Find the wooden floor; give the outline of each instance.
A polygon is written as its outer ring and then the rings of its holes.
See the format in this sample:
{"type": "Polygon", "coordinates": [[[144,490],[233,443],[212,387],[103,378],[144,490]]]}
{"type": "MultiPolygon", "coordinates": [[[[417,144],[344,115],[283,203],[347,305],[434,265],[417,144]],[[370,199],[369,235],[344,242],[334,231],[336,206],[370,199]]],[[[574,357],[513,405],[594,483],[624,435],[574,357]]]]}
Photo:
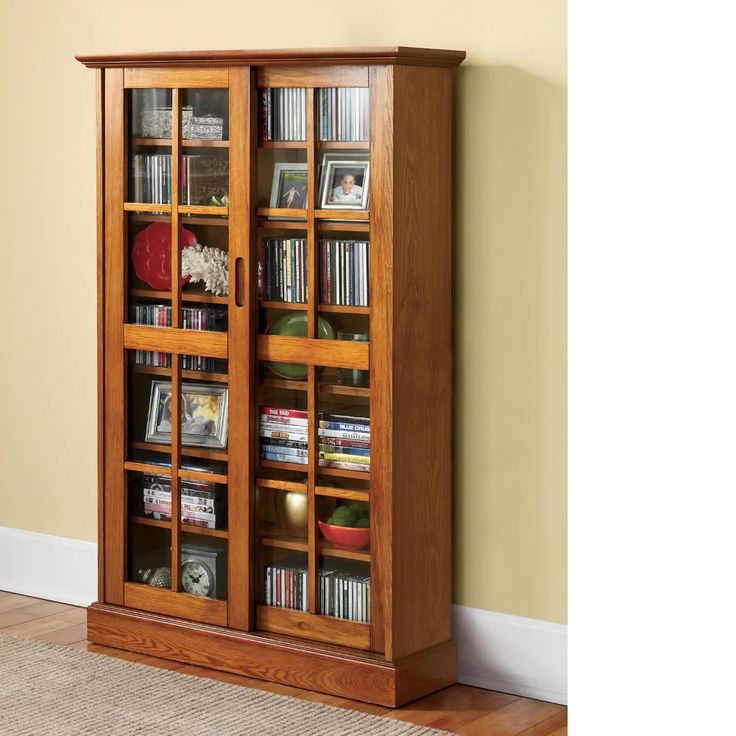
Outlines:
{"type": "Polygon", "coordinates": [[[398,709],[390,709],[249,678],[96,645],[86,641],[86,609],[9,593],[0,592],[0,632],[50,642],[168,669],[301,698],[308,700],[371,713],[469,736],[562,736],[567,733],[567,709],[563,706],[462,685],[453,686],[398,709]]]}

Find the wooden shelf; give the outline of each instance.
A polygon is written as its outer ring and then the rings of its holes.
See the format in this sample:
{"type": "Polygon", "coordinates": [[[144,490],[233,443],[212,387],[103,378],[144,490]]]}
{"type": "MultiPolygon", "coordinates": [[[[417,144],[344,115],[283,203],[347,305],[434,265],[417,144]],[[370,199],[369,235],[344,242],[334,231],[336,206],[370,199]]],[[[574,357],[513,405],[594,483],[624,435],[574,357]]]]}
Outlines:
{"type": "MultiPolygon", "coordinates": [[[[193,139],[181,139],[181,146],[185,148],[195,147],[199,148],[229,148],[229,140],[193,139]]],[[[172,139],[159,139],[153,138],[131,137],[128,142],[132,146],[172,146],[172,139]]]]}
{"type": "Polygon", "coordinates": [[[319,496],[366,502],[370,502],[370,492],[361,490],[317,485],[315,488],[315,495],[319,496]]]}
{"type": "Polygon", "coordinates": [[[262,217],[279,217],[288,218],[288,220],[281,220],[280,222],[303,220],[303,227],[306,228],[307,209],[286,208],[257,207],[256,212],[257,216],[262,217]]]}
{"type": "MultiPolygon", "coordinates": [[[[366,141],[316,141],[317,149],[329,150],[333,149],[344,150],[369,150],[371,144],[366,141]]],[[[307,141],[269,141],[259,140],[258,146],[265,149],[303,149],[307,147],[307,141]]]]}
{"type": "Polygon", "coordinates": [[[307,141],[289,141],[267,140],[259,140],[258,145],[260,148],[267,149],[303,149],[307,147],[307,141]]]}
{"type": "Polygon", "coordinates": [[[301,493],[307,493],[307,484],[277,479],[265,478],[256,478],[256,485],[257,487],[280,491],[296,492],[301,493]]]}
{"type": "Polygon", "coordinates": [[[291,537],[283,535],[272,534],[268,532],[264,532],[259,535],[260,544],[264,546],[303,552],[308,552],[308,544],[306,538],[302,541],[298,538],[291,537]]]}
{"type": "Polygon", "coordinates": [[[148,213],[171,214],[171,203],[163,204],[140,203],[130,202],[123,202],[123,211],[127,212],[142,213],[148,213]]]}
{"type": "Polygon", "coordinates": [[[328,313],[354,314],[369,315],[370,313],[370,306],[346,305],[318,304],[318,311],[328,313]]]}
{"type": "MultiPolygon", "coordinates": [[[[182,378],[187,379],[227,383],[229,379],[228,374],[205,372],[186,370],[181,371],[182,378]]],[[[148,366],[140,364],[135,364],[131,367],[134,373],[155,375],[167,377],[171,376],[171,368],[148,366]]]]}
{"type": "MultiPolygon", "coordinates": [[[[209,294],[188,292],[182,291],[181,296],[182,302],[200,303],[226,305],[228,304],[228,297],[217,296],[209,294]]],[[[147,289],[134,288],[130,290],[130,295],[134,297],[156,299],[171,300],[171,292],[147,289]]]]}
{"type": "MultiPolygon", "coordinates": [[[[360,387],[348,386],[332,383],[323,382],[318,384],[318,390],[321,394],[349,396],[370,398],[370,387],[360,387]]],[[[305,392],[309,389],[306,381],[293,381],[285,379],[262,379],[259,386],[264,389],[291,390],[305,392]]]]}
{"type": "Polygon", "coordinates": [[[358,550],[334,545],[323,539],[319,546],[319,553],[323,556],[354,560],[369,563],[371,558],[369,550],[358,550]]]}
{"type": "Polygon", "coordinates": [[[364,471],[354,471],[322,466],[319,466],[318,471],[318,475],[347,478],[370,481],[371,474],[370,471],[362,472],[364,471]]]}
{"type": "Polygon", "coordinates": [[[370,211],[354,210],[326,209],[318,209],[314,211],[316,220],[328,220],[332,221],[339,220],[347,220],[368,221],[370,218],[370,211]]]}
{"type": "Polygon", "coordinates": [[[278,462],[266,460],[261,458],[259,461],[260,466],[264,468],[268,468],[280,470],[287,470],[297,472],[306,475],[308,471],[306,464],[301,464],[278,462]]]}
{"type": "Polygon", "coordinates": [[[260,307],[266,309],[274,309],[300,311],[307,311],[308,307],[307,303],[260,300],[259,303],[260,307]]]}
{"type": "MultiPolygon", "coordinates": [[[[370,218],[370,211],[354,210],[326,209],[318,209],[314,211],[316,220],[336,222],[347,221],[349,222],[358,221],[368,222],[370,218]]],[[[283,217],[288,219],[279,222],[285,222],[303,220],[305,229],[306,227],[307,209],[287,208],[257,207],[256,212],[257,216],[262,217],[283,217]]],[[[333,229],[349,229],[349,227],[336,227],[333,229]]],[[[321,223],[318,228],[325,229],[321,223]]],[[[183,211],[180,206],[179,211],[183,211]]]]}
{"type": "MultiPolygon", "coordinates": [[[[180,224],[183,226],[193,225],[212,226],[228,226],[229,222],[227,218],[188,216],[180,218],[180,224]]],[[[163,221],[170,222],[170,217],[153,214],[149,215],[132,212],[129,215],[129,220],[133,222],[161,222],[163,221]]]]}
{"type": "MultiPolygon", "coordinates": [[[[223,529],[212,529],[188,524],[182,522],[180,526],[181,532],[225,539],[228,539],[228,531],[223,529]]],[[[160,528],[171,529],[171,520],[159,520],[143,516],[131,515],[129,518],[130,522],[137,525],[158,527],[160,528]]]]}
{"type": "Polygon", "coordinates": [[[325,232],[325,231],[330,232],[336,231],[343,232],[359,232],[370,233],[370,224],[367,222],[354,221],[348,222],[333,222],[324,220],[320,220],[317,224],[318,231],[325,232]]]}
{"type": "MultiPolygon", "coordinates": [[[[217,450],[209,448],[191,447],[181,446],[181,453],[183,456],[204,458],[209,459],[218,460],[226,462],[228,459],[228,455],[227,451],[217,450]]],[[[171,449],[170,445],[164,444],[150,443],[139,441],[131,441],[130,446],[135,449],[143,450],[167,454],[171,454],[171,449]]]]}
{"type": "MultiPolygon", "coordinates": [[[[302,539],[280,534],[276,534],[266,531],[259,535],[260,542],[263,546],[307,553],[309,549],[306,537],[302,539]]],[[[370,563],[370,552],[365,550],[359,550],[333,545],[321,537],[319,545],[319,552],[322,556],[353,560],[370,563]]]]}
{"type": "Polygon", "coordinates": [[[307,226],[306,221],[282,221],[262,219],[259,222],[259,230],[300,230],[306,232],[307,226]]]}
{"type": "Polygon", "coordinates": [[[187,205],[181,204],[176,208],[180,214],[201,215],[205,216],[210,215],[218,217],[228,217],[230,208],[226,207],[195,205],[187,205]]]}

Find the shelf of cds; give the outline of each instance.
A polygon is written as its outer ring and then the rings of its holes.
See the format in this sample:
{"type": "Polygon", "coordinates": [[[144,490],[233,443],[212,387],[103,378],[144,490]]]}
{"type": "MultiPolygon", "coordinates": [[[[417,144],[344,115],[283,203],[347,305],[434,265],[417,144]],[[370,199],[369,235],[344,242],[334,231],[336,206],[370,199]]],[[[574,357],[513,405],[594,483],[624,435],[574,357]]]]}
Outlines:
{"type": "Polygon", "coordinates": [[[385,705],[396,706],[450,684],[455,679],[455,651],[450,632],[451,584],[451,160],[453,73],[463,53],[403,48],[147,54],[80,58],[97,73],[98,108],[99,438],[99,599],[88,611],[88,641],[140,652],[154,650],[171,659],[385,705]]]}

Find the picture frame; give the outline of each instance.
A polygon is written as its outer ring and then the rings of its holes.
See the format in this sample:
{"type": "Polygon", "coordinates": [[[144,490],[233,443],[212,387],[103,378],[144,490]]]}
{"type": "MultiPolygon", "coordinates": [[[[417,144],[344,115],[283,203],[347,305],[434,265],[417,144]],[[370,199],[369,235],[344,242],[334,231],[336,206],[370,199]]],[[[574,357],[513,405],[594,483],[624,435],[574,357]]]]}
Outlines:
{"type": "MultiPolygon", "coordinates": [[[[184,382],[181,387],[181,444],[185,446],[227,449],[228,421],[228,387],[221,384],[184,382]]],[[[145,441],[150,443],[171,444],[171,402],[172,390],[170,381],[153,380],[151,386],[145,441]]]]}
{"type": "Polygon", "coordinates": [[[319,209],[331,209],[368,211],[369,207],[370,165],[368,152],[354,152],[341,154],[332,152],[324,152],[322,160],[320,179],[320,186],[319,209]]]}
{"type": "MultiPolygon", "coordinates": [[[[270,203],[270,208],[293,209],[307,209],[307,192],[308,188],[307,175],[307,163],[289,162],[279,162],[274,164],[270,203]]],[[[278,216],[268,218],[274,220],[287,220],[292,218],[278,216]]]]}

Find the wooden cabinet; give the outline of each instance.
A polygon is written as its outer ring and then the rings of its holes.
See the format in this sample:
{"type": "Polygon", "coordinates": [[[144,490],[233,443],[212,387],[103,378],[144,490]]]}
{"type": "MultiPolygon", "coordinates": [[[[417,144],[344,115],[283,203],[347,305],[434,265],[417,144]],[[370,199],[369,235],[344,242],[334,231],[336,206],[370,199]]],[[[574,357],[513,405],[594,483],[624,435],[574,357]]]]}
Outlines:
{"type": "Polygon", "coordinates": [[[453,72],[465,53],[409,48],[204,52],[76,57],[96,70],[98,127],[99,601],[89,608],[89,641],[392,706],[455,682],[455,654],[451,636],[451,244],[453,72]]]}

